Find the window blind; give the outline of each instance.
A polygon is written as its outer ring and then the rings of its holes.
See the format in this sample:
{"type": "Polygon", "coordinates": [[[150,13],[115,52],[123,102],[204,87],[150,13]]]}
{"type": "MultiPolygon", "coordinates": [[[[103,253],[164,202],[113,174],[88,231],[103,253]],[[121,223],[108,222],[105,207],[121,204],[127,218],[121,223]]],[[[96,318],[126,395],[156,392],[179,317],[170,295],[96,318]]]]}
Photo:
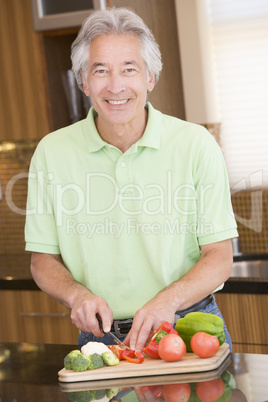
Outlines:
{"type": "Polygon", "coordinates": [[[210,28],[213,62],[213,69],[215,76],[217,95],[218,108],[220,112],[221,130],[221,140],[223,152],[227,167],[232,191],[264,187],[268,187],[268,0],[207,0],[208,17],[210,28]]]}

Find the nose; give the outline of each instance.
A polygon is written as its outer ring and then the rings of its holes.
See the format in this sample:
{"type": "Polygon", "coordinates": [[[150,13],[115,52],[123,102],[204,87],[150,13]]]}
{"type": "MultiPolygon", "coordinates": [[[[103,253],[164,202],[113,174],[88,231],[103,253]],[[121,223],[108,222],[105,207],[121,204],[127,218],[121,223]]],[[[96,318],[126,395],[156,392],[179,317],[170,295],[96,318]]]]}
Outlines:
{"type": "Polygon", "coordinates": [[[110,75],[107,90],[113,94],[118,94],[125,91],[126,88],[125,81],[124,77],[117,73],[115,73],[110,75]]]}

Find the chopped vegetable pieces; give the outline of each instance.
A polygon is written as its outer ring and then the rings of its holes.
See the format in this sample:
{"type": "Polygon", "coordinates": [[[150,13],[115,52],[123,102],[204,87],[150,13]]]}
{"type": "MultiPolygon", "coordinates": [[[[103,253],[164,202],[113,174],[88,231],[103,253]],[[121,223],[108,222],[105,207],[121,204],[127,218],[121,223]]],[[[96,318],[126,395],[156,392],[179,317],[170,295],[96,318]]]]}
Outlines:
{"type": "Polygon", "coordinates": [[[115,354],[111,351],[110,350],[106,352],[105,351],[102,355],[102,358],[105,364],[109,366],[114,366],[119,364],[119,360],[115,354]]]}
{"type": "Polygon", "coordinates": [[[77,372],[81,372],[87,370],[90,364],[90,362],[89,358],[86,357],[81,354],[82,355],[75,356],[72,362],[72,370],[76,371],[77,372]]]}
{"type": "Polygon", "coordinates": [[[88,368],[89,370],[102,368],[104,365],[103,358],[98,353],[94,353],[88,357],[90,363],[89,364],[88,368]]]}
{"type": "Polygon", "coordinates": [[[67,369],[71,370],[72,368],[72,362],[74,358],[75,357],[81,355],[81,352],[78,350],[74,350],[72,351],[67,355],[66,356],[64,359],[64,365],[65,369],[67,369]]]}
{"type": "Polygon", "coordinates": [[[165,321],[161,325],[154,333],[150,340],[148,341],[146,345],[143,349],[143,352],[148,356],[152,358],[158,359],[160,358],[158,352],[159,343],[157,342],[156,337],[163,331],[167,333],[168,334],[178,334],[177,332],[169,322],[165,321]]]}

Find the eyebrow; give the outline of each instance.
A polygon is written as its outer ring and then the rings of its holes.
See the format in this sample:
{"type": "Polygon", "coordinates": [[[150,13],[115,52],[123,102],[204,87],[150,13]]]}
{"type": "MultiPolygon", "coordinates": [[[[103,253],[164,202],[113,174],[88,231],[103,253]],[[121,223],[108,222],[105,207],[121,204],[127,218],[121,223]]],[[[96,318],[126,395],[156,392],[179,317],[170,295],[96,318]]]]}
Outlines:
{"type": "MultiPolygon", "coordinates": [[[[90,69],[90,72],[92,72],[95,68],[100,67],[108,67],[108,65],[109,64],[100,62],[97,62],[93,63],[93,64],[90,69]]],[[[128,61],[124,61],[123,64],[125,66],[130,65],[134,65],[138,67],[139,67],[139,64],[134,60],[130,60],[128,61]]]]}
{"type": "Polygon", "coordinates": [[[107,65],[106,63],[97,62],[93,63],[93,64],[90,69],[90,72],[92,72],[95,68],[100,67],[106,67],[107,65]]]}

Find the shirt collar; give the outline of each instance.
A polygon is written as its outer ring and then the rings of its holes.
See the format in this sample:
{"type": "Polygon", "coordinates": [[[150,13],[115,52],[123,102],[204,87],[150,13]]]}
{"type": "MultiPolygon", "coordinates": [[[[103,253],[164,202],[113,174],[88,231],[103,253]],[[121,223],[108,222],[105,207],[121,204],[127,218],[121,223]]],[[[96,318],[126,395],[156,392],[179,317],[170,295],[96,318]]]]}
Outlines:
{"type": "Polygon", "coordinates": [[[100,137],[95,124],[95,118],[98,114],[92,106],[88,114],[86,119],[85,120],[84,133],[88,148],[89,152],[96,152],[102,148],[108,144],[100,137]]]}
{"type": "Polygon", "coordinates": [[[160,147],[160,140],[161,126],[163,117],[162,113],[153,108],[153,107],[148,101],[147,105],[148,111],[148,118],[146,128],[143,135],[137,143],[138,146],[150,147],[155,149],[159,149],[160,147]]]}
{"type": "MultiPolygon", "coordinates": [[[[160,149],[160,127],[162,122],[163,116],[160,112],[154,109],[152,105],[148,102],[146,107],[148,108],[148,118],[146,128],[142,137],[137,141],[136,146],[149,147],[156,149],[160,149]]],[[[96,152],[102,148],[108,145],[100,136],[97,130],[95,123],[95,118],[97,113],[92,106],[85,121],[84,132],[89,152],[96,152]]]]}

